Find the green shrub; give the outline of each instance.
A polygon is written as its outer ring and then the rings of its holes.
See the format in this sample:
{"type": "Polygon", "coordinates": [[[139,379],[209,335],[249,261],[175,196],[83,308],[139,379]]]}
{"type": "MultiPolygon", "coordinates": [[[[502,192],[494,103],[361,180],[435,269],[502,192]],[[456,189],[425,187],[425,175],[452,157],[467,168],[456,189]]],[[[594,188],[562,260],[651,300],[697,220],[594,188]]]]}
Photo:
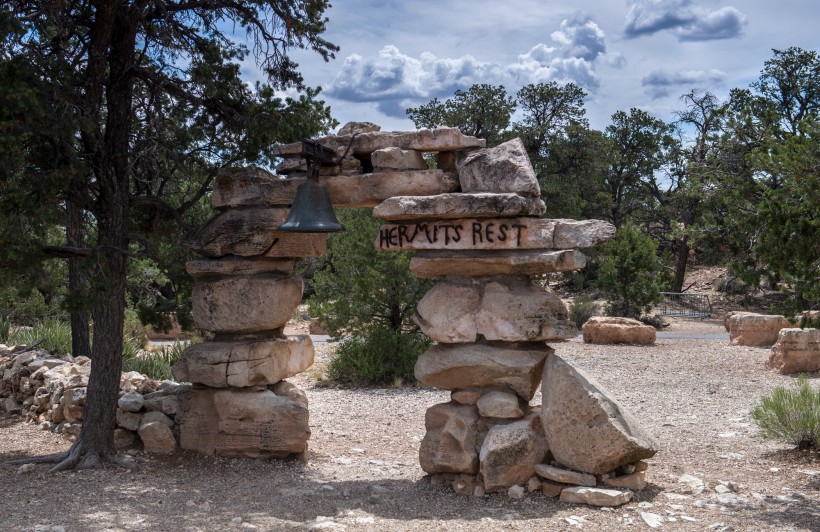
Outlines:
{"type": "Polygon", "coordinates": [[[751,415],[761,430],[761,435],[765,438],[778,440],[795,445],[802,449],[817,447],[820,442],[820,389],[813,390],[805,375],[800,375],[795,386],[790,389],[779,387],[775,388],[770,396],[762,397],[760,403],[752,410],[751,415]]]}
{"type": "Polygon", "coordinates": [[[0,343],[8,344],[10,337],[10,329],[11,323],[10,319],[4,317],[0,317],[0,343]]]}
{"type": "Polygon", "coordinates": [[[42,339],[42,343],[38,346],[55,355],[62,355],[71,352],[72,345],[71,340],[71,329],[69,324],[62,321],[51,319],[36,324],[29,328],[16,329],[10,338],[13,344],[19,344],[32,345],[42,339]]]}
{"type": "Polygon", "coordinates": [[[598,309],[598,305],[589,295],[581,295],[572,300],[568,307],[569,319],[580,329],[587,320],[595,315],[598,309]]]}
{"type": "Polygon", "coordinates": [[[328,378],[348,385],[381,384],[393,384],[399,380],[409,383],[415,383],[414,368],[418,356],[430,346],[431,340],[420,333],[406,333],[398,334],[387,327],[376,325],[371,328],[365,336],[353,337],[343,340],[338,346],[335,356],[331,361],[328,368],[328,378]]]}
{"type": "Polygon", "coordinates": [[[164,347],[158,351],[137,353],[126,355],[124,350],[123,365],[122,372],[135,371],[145,375],[155,380],[172,380],[173,376],[171,372],[171,368],[179,359],[184,351],[190,344],[190,342],[175,342],[172,347],[164,347]]]}

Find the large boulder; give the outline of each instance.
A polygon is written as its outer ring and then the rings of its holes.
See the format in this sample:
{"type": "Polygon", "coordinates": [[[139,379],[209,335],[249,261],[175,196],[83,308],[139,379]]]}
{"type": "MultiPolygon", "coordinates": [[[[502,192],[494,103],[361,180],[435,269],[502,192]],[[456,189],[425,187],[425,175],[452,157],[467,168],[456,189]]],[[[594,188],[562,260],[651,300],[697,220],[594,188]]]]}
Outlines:
{"type": "Polygon", "coordinates": [[[542,383],[542,401],[541,420],[544,427],[548,446],[556,461],[567,468],[595,475],[609,473],[619,467],[654,455],[660,448],[659,442],[640,425],[638,421],[619,404],[608,396],[596,382],[579,370],[572,367],[557,355],[550,355],[545,365],[542,383]]]}
{"type": "Polygon", "coordinates": [[[284,338],[227,342],[208,342],[189,346],[172,369],[175,378],[179,381],[196,383],[218,388],[229,387],[245,387],[274,384],[286,378],[303,372],[313,364],[314,358],[313,344],[309,336],[302,335],[284,338]]]}
{"type": "Polygon", "coordinates": [[[450,403],[442,403],[430,407],[425,414],[425,424],[426,432],[419,449],[419,457],[421,468],[429,474],[444,473],[463,473],[474,474],[478,472],[477,433],[478,411],[475,406],[450,403]]]}
{"type": "Polygon", "coordinates": [[[303,291],[303,281],[301,277],[233,277],[197,280],[194,284],[192,295],[194,320],[199,328],[219,333],[250,333],[277,329],[284,326],[301,300],[303,291]]]}
{"type": "Polygon", "coordinates": [[[791,374],[804,372],[808,373],[820,371],[820,330],[813,328],[804,329],[794,328],[784,328],[779,331],[777,342],[773,345],[771,355],[767,363],[768,367],[775,369],[782,374],[791,374]]]}
{"type": "Polygon", "coordinates": [[[180,448],[207,454],[254,458],[283,458],[292,454],[300,454],[305,451],[310,434],[308,408],[303,403],[284,396],[280,396],[269,390],[243,389],[190,389],[180,393],[180,411],[177,416],[180,429],[180,448]]]}
{"type": "Polygon", "coordinates": [[[469,153],[458,167],[459,178],[463,192],[495,192],[504,193],[509,192],[518,193],[525,196],[538,197],[540,193],[540,188],[523,142],[519,137],[492,148],[479,150],[469,153]]]}
{"type": "Polygon", "coordinates": [[[783,315],[768,315],[748,313],[737,313],[729,317],[727,321],[731,345],[738,345],[768,347],[773,345],[777,340],[780,329],[793,327],[783,315]]]}
{"type": "Polygon", "coordinates": [[[567,309],[559,297],[543,287],[531,284],[527,278],[510,276],[473,282],[467,277],[458,282],[446,281],[435,285],[419,302],[414,320],[425,334],[439,342],[448,343],[467,343],[477,341],[480,334],[486,341],[527,342],[570,338],[578,334],[574,324],[567,319],[567,309]]]}
{"type": "Polygon", "coordinates": [[[507,388],[526,400],[532,399],[540,382],[544,361],[552,349],[542,344],[488,344],[467,343],[463,344],[436,344],[418,357],[415,367],[415,375],[418,380],[427,385],[452,391],[469,388],[507,388]]]}
{"type": "Polygon", "coordinates": [[[547,457],[548,447],[537,411],[520,421],[491,427],[483,441],[479,455],[480,469],[487,492],[497,491],[516,485],[525,483],[535,475],[536,464],[540,464],[547,457]]]}
{"type": "Polygon", "coordinates": [[[582,327],[583,339],[586,343],[609,345],[609,344],[654,345],[656,338],[656,329],[637,320],[623,317],[591,317],[582,327]]]}

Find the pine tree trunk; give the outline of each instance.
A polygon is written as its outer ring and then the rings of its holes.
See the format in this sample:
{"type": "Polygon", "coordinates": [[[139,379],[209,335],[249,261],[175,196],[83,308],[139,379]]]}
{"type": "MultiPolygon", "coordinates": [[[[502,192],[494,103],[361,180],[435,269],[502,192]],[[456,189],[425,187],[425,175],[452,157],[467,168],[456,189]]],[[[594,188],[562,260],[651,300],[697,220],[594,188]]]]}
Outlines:
{"type": "MultiPolygon", "coordinates": [[[[89,312],[84,308],[73,308],[70,316],[72,340],[72,353],[74,357],[83,356],[90,357],[90,339],[89,312]]],[[[83,227],[83,213],[82,208],[70,199],[67,203],[68,211],[68,223],[66,229],[67,244],[71,247],[85,247],[83,227]]],[[[79,263],[79,259],[68,259],[68,285],[69,293],[74,295],[85,291],[85,277],[79,263]]]]}
{"type": "Polygon", "coordinates": [[[679,293],[682,292],[684,283],[690,248],[688,242],[688,236],[685,235],[680,237],[676,246],[676,257],[674,277],[671,289],[671,291],[679,293]]]}

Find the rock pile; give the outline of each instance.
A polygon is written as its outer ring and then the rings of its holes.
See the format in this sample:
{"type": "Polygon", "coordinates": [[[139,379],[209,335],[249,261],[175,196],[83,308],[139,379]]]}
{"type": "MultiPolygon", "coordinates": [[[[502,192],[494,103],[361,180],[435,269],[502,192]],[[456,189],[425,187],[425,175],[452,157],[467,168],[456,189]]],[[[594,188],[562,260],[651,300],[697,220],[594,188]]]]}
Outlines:
{"type": "MultiPolygon", "coordinates": [[[[8,347],[0,344],[0,368],[2,375],[0,382],[0,407],[7,412],[26,415],[28,421],[38,424],[42,429],[64,434],[72,438],[78,436],[84,417],[84,409],[91,363],[87,357],[53,356],[44,350],[25,351],[25,346],[8,347]]],[[[158,382],[136,372],[128,372],[121,375],[115,442],[119,448],[127,448],[141,442],[145,451],[166,454],[176,450],[179,431],[175,419],[178,409],[177,394],[190,387],[169,381],[158,382]]]]}
{"type": "Polygon", "coordinates": [[[537,490],[572,501],[612,505],[623,504],[632,496],[625,488],[642,489],[646,464],[640,461],[655,454],[659,444],[595,384],[561,360],[545,342],[573,337],[578,333],[560,297],[532,281],[529,276],[583,268],[586,260],[578,248],[590,247],[612,238],[615,228],[606,222],[544,219],[545,205],[540,199],[538,183],[520,138],[495,147],[473,151],[457,167],[459,190],[432,195],[392,196],[375,207],[373,216],[385,220],[374,244],[381,251],[417,250],[410,267],[418,277],[441,279],[418,303],[415,321],[423,332],[438,343],[420,356],[414,372],[420,382],[451,391],[451,402],[431,406],[425,417],[426,434],[420,446],[420,464],[436,483],[449,483],[458,493],[479,495],[500,490],[537,490]],[[529,404],[542,381],[543,407],[534,407],[529,404]],[[605,491],[593,487],[605,483],[605,491]]]}

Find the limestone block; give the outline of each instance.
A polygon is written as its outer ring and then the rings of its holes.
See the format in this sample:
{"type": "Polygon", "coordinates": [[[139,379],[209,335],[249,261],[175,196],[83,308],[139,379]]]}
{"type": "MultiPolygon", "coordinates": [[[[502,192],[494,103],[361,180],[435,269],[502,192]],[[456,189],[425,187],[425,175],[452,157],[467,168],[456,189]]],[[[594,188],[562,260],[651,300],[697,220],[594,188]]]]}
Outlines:
{"type": "Polygon", "coordinates": [[[512,393],[500,391],[490,391],[482,396],[476,403],[480,415],[485,418],[516,419],[523,417],[524,413],[519,402],[518,396],[512,393]]]}
{"type": "Polygon", "coordinates": [[[478,454],[476,450],[478,412],[476,407],[451,403],[441,403],[428,408],[425,417],[426,433],[420,445],[419,456],[421,468],[429,474],[442,473],[465,473],[474,474],[478,472],[478,454]]]}
{"type": "Polygon", "coordinates": [[[455,220],[392,224],[383,224],[374,243],[377,250],[386,251],[411,250],[506,250],[533,249],[551,249],[553,245],[553,233],[556,223],[549,219],[518,217],[520,218],[495,218],[481,219],[471,218],[455,220]]]}
{"type": "Polygon", "coordinates": [[[593,506],[610,507],[620,506],[630,501],[633,495],[631,491],[627,490],[604,489],[591,487],[579,487],[581,486],[562,489],[559,501],[570,503],[585,504],[593,506]]]}
{"type": "Polygon", "coordinates": [[[448,390],[458,390],[464,388],[496,387],[509,389],[524,399],[528,400],[532,399],[540,382],[543,366],[546,358],[552,349],[542,344],[488,344],[466,343],[452,345],[438,344],[431,347],[418,358],[415,367],[415,376],[421,383],[448,390]]]}
{"type": "Polygon", "coordinates": [[[143,395],[132,391],[129,391],[118,399],[118,408],[124,411],[131,412],[138,412],[143,408],[144,402],[143,395]]]}
{"type": "Polygon", "coordinates": [[[777,342],[773,345],[771,355],[767,363],[768,367],[775,369],[782,374],[809,373],[820,370],[820,329],[810,328],[805,329],[793,328],[784,328],[779,331],[777,342]]]}
{"type": "Polygon", "coordinates": [[[566,307],[557,295],[540,286],[530,284],[526,277],[501,277],[497,280],[483,283],[461,284],[445,281],[434,286],[419,302],[414,320],[425,334],[439,342],[448,343],[475,342],[481,334],[487,341],[528,342],[575,337],[577,331],[573,323],[568,320],[566,307]]]}
{"type": "Polygon", "coordinates": [[[291,274],[295,263],[295,259],[241,258],[226,258],[224,259],[211,259],[187,261],[185,267],[188,274],[195,278],[219,276],[247,276],[265,274],[278,274],[287,275],[291,274]]]}
{"type": "MultiPolygon", "coordinates": [[[[457,128],[444,127],[431,130],[427,129],[407,132],[383,132],[379,131],[358,133],[355,137],[347,135],[325,136],[316,141],[328,148],[344,152],[350,145],[350,151],[357,156],[368,156],[377,150],[392,147],[396,147],[406,150],[415,150],[423,152],[457,151],[472,148],[483,148],[486,144],[486,140],[463,135],[457,128]]],[[[300,153],[302,148],[301,143],[293,143],[278,147],[277,152],[278,156],[294,155],[300,153]]]]}
{"type": "Polygon", "coordinates": [[[286,378],[303,372],[314,363],[314,351],[312,341],[308,335],[287,337],[289,338],[227,342],[209,342],[191,345],[184,352],[172,369],[174,376],[178,381],[202,384],[215,388],[234,387],[245,387],[274,384],[286,378]]]}
{"type": "Polygon", "coordinates": [[[610,240],[615,236],[615,226],[608,222],[600,220],[583,220],[557,219],[553,221],[557,224],[554,233],[554,245],[556,249],[587,248],[592,247],[610,240]]]}
{"type": "Polygon", "coordinates": [[[594,487],[596,484],[596,479],[594,475],[564,469],[546,464],[537,464],[535,467],[536,474],[541,477],[555,482],[567,484],[594,487]]]}
{"type": "Polygon", "coordinates": [[[180,448],[208,454],[254,458],[282,458],[291,454],[300,454],[305,450],[310,433],[307,407],[303,404],[275,394],[271,390],[215,389],[192,389],[180,393],[180,412],[177,417],[180,428],[180,448]]]}
{"type": "Polygon", "coordinates": [[[540,196],[540,188],[523,142],[519,137],[494,147],[475,151],[468,154],[458,167],[459,178],[461,185],[461,190],[465,192],[493,192],[502,193],[511,192],[520,194],[524,196],[536,197],[540,196]]]}
{"type": "Polygon", "coordinates": [[[433,278],[451,275],[474,276],[501,275],[539,275],[548,273],[579,270],[585,266],[586,260],[584,255],[576,250],[552,251],[525,251],[512,250],[508,251],[480,251],[462,252],[440,251],[418,251],[411,260],[410,269],[419,278],[433,278]]]}
{"type": "Polygon", "coordinates": [[[434,196],[458,190],[458,181],[454,174],[444,172],[437,169],[430,170],[400,171],[387,171],[376,173],[321,178],[321,182],[325,184],[330,194],[332,205],[342,207],[374,207],[391,197],[398,196],[434,196]]]}
{"type": "Polygon", "coordinates": [[[254,205],[277,206],[290,206],[300,181],[282,178],[263,169],[251,166],[249,167],[236,167],[224,168],[219,171],[215,180],[211,197],[212,208],[217,209],[254,205]]]}
{"type": "Polygon", "coordinates": [[[738,313],[731,316],[728,320],[728,329],[731,345],[762,346],[771,346],[777,341],[779,331],[784,328],[793,327],[783,315],[767,315],[747,313],[738,313]]]}
{"type": "Polygon", "coordinates": [[[212,280],[196,280],[192,292],[193,316],[198,328],[221,333],[249,333],[276,329],[284,326],[301,300],[303,289],[303,279],[294,277],[232,277],[212,280]]]}
{"type": "Polygon", "coordinates": [[[555,354],[547,358],[542,383],[542,402],[541,418],[550,450],[558,463],[573,470],[595,475],[608,473],[620,466],[653,456],[660,448],[658,441],[640,426],[637,420],[615,401],[592,379],[579,370],[572,367],[555,354]]]}
{"type": "Polygon", "coordinates": [[[145,452],[160,454],[171,454],[177,449],[177,443],[170,428],[158,421],[153,422],[142,424],[138,430],[138,434],[143,443],[145,452]]]}
{"type": "Polygon", "coordinates": [[[656,338],[656,330],[652,327],[634,319],[621,317],[604,317],[596,316],[590,318],[582,327],[583,338],[586,343],[610,345],[611,344],[654,345],[656,338]]]}
{"type": "Polygon", "coordinates": [[[535,465],[541,463],[547,455],[548,448],[537,412],[519,421],[504,425],[496,425],[490,428],[482,444],[479,456],[480,469],[487,492],[499,491],[514,485],[526,483],[535,473],[535,465]]]}
{"type": "Polygon", "coordinates": [[[422,170],[428,168],[427,163],[424,159],[421,152],[414,150],[405,150],[395,147],[391,147],[374,151],[371,155],[371,162],[375,172],[386,171],[391,171],[422,170]]]}
{"type": "Polygon", "coordinates": [[[294,233],[277,231],[276,228],[286,220],[289,209],[283,208],[249,207],[241,209],[230,209],[213,218],[186,240],[186,244],[193,250],[206,256],[215,258],[230,255],[249,257],[309,257],[323,255],[326,251],[326,234],[314,233],[294,233]]]}
{"type": "Polygon", "coordinates": [[[433,196],[401,196],[389,198],[376,206],[373,212],[374,217],[391,221],[412,220],[446,219],[476,217],[481,218],[498,217],[539,216],[546,212],[546,206],[540,199],[521,196],[513,193],[446,193],[433,196]]]}
{"type": "Polygon", "coordinates": [[[363,121],[361,122],[351,121],[342,126],[337,133],[338,136],[346,136],[359,135],[365,133],[377,132],[381,130],[380,126],[374,123],[363,121]]]}

